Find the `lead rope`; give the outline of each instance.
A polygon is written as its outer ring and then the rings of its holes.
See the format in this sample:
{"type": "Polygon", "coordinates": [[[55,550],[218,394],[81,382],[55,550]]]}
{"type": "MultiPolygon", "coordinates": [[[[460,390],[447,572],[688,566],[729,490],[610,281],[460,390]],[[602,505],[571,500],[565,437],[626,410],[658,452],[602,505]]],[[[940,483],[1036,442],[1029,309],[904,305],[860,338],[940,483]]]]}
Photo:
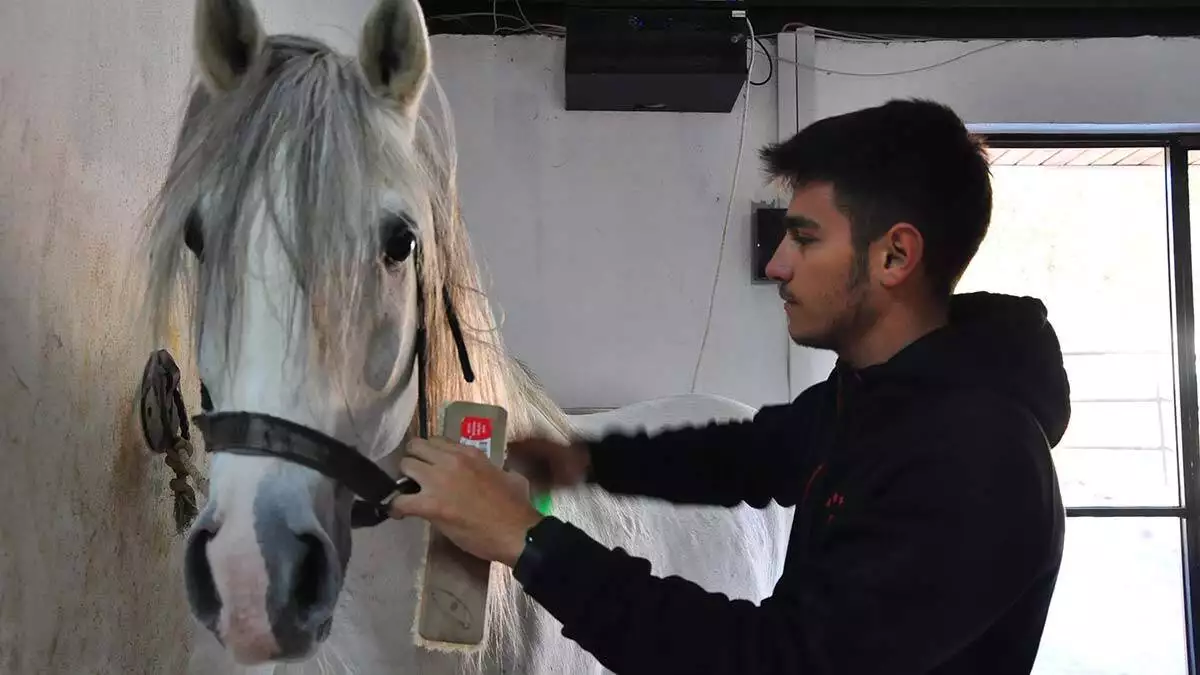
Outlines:
{"type": "MultiPolygon", "coordinates": [[[[177,381],[172,393],[172,398],[180,421],[179,434],[171,448],[165,451],[164,463],[175,473],[174,478],[169,481],[169,486],[174,495],[173,513],[177,531],[181,533],[186,531],[194,521],[198,514],[196,491],[207,499],[209,482],[191,460],[196,451],[191,442],[189,425],[185,405],[180,388],[177,381]],[[195,485],[194,491],[186,480],[190,477],[195,485]]],[[[202,401],[207,398],[207,392],[202,390],[202,401]]]]}
{"type": "Polygon", "coordinates": [[[192,525],[198,513],[197,492],[207,496],[209,483],[192,461],[195,451],[191,441],[186,409],[180,389],[180,371],[168,351],[161,349],[152,353],[143,374],[140,395],[142,434],[152,452],[164,455],[164,462],[174,475],[167,483],[173,495],[173,519],[177,532],[183,533],[192,525]],[[195,487],[188,482],[189,477],[195,487]]]}

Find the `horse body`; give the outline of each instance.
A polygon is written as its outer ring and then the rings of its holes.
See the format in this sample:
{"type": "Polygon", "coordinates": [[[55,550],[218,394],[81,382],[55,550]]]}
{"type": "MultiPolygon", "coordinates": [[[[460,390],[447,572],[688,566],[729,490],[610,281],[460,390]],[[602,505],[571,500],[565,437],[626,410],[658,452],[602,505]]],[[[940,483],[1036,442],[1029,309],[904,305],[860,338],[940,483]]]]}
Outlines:
{"type": "MultiPolygon", "coordinates": [[[[588,487],[555,493],[554,512],[610,546],[617,546],[651,561],[658,576],[677,575],[730,597],[758,601],[769,595],[780,572],[792,511],[773,504],[766,509],[677,506],[646,499],[613,497],[588,487]]],[[[417,594],[413,573],[423,562],[426,526],[418,521],[392,522],[355,534],[355,551],[333,633],[327,645],[308,663],[245,669],[247,675],[327,675],[331,673],[422,673],[430,675],[454,675],[461,671],[460,656],[416,648],[410,635],[417,594]]],[[[510,584],[490,601],[512,603],[519,617],[512,652],[481,665],[480,674],[577,675],[608,673],[591,656],[560,634],[560,624],[510,584]]],[[[660,430],[679,425],[750,418],[755,409],[730,399],[708,395],[686,395],[652,399],[605,412],[568,416],[572,429],[589,437],[612,430],[660,430]]],[[[212,637],[205,636],[196,647],[189,672],[206,675],[239,672],[212,637]]]]}
{"type": "MultiPolygon", "coordinates": [[[[378,0],[363,28],[357,59],[337,54],[320,42],[297,36],[264,36],[249,0],[197,0],[196,47],[203,82],[193,94],[167,179],[151,214],[147,310],[159,328],[179,285],[194,281],[192,315],[199,369],[213,405],[199,425],[206,435],[223,415],[269,416],[382,463],[393,463],[422,420],[437,429],[436,405],[453,399],[494,403],[509,410],[509,438],[676,424],[749,415],[750,408],[712,397],[680,397],[569,420],[505,351],[478,277],[457,202],[454,142],[448,107],[431,73],[428,36],[417,0],[378,0]],[[440,104],[440,118],[420,109],[430,82],[440,104]],[[476,379],[466,382],[457,347],[467,350],[476,379]],[[416,403],[422,395],[431,403],[428,418],[416,403]]],[[[211,461],[208,501],[188,537],[183,571],[193,615],[204,627],[189,670],[199,673],[461,673],[584,673],[598,670],[595,660],[560,635],[555,621],[520,593],[507,567],[492,565],[485,645],[469,653],[418,648],[411,633],[428,526],[418,521],[388,522],[370,530],[350,530],[352,494],[342,480],[234,440],[211,461]]],[[[677,507],[582,487],[555,494],[555,512],[602,542],[648,558],[660,575],[676,574],[735,597],[759,600],[771,591],[787,534],[788,516],[783,509],[677,507]]]]}

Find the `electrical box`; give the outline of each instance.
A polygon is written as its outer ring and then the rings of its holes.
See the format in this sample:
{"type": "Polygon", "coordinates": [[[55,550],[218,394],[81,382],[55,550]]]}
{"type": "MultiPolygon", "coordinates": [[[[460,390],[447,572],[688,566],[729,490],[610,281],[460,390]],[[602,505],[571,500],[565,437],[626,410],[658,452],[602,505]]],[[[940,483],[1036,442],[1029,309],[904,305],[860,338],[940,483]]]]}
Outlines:
{"type": "Polygon", "coordinates": [[[766,267],[787,232],[785,217],[787,209],[767,206],[756,206],[753,213],[752,230],[752,283],[761,284],[772,284],[777,283],[767,277],[766,267]]]}

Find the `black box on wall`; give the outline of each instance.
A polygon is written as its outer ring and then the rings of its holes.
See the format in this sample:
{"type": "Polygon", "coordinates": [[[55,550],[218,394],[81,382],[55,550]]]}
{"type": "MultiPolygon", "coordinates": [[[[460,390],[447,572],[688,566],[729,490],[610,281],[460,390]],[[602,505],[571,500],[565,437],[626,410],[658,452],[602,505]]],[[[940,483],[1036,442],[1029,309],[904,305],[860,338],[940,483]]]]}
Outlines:
{"type": "Polygon", "coordinates": [[[765,268],[785,235],[787,228],[785,218],[786,208],[762,206],[756,206],[753,211],[752,232],[751,240],[752,244],[752,282],[758,284],[776,283],[767,277],[765,268]]]}
{"type": "Polygon", "coordinates": [[[730,113],[747,78],[747,49],[748,31],[744,18],[735,18],[732,10],[741,6],[741,2],[727,2],[718,7],[695,8],[599,7],[568,5],[565,14],[567,33],[565,44],[565,109],[600,111],[658,111],[730,113]]]}

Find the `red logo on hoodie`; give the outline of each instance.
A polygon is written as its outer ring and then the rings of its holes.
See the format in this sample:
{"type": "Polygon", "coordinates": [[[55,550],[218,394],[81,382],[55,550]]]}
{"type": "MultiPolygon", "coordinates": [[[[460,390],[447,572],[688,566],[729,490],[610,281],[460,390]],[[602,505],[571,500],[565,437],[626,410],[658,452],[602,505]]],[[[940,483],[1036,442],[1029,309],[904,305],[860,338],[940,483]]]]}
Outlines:
{"type": "MultiPolygon", "coordinates": [[[[840,493],[835,491],[827,499],[824,505],[827,511],[831,511],[835,507],[842,507],[845,502],[844,496],[840,493]]],[[[827,517],[827,524],[831,523],[834,520],[835,514],[830,512],[827,517]]]]}

